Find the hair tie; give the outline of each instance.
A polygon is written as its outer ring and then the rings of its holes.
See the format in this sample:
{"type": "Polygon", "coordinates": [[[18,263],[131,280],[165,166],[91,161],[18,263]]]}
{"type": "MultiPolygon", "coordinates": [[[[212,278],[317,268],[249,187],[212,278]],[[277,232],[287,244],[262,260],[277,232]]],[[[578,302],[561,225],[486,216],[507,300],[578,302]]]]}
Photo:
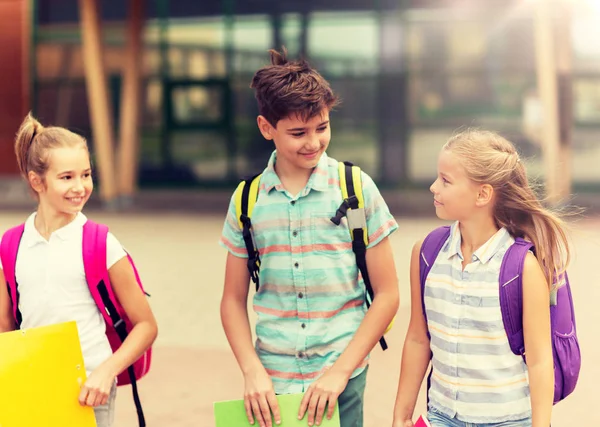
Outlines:
{"type": "Polygon", "coordinates": [[[33,127],[33,131],[31,139],[29,143],[29,146],[30,148],[33,143],[34,139],[37,134],[37,127],[39,126],[34,125],[33,127]]]}

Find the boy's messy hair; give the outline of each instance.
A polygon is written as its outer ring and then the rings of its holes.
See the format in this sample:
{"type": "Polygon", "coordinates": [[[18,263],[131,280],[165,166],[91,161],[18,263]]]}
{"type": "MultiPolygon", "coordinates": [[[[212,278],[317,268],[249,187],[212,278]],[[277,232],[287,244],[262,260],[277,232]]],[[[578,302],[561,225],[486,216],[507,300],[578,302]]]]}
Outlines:
{"type": "Polygon", "coordinates": [[[250,87],[255,90],[255,96],[258,103],[259,113],[275,128],[279,120],[295,115],[305,122],[319,114],[325,109],[329,110],[338,105],[339,99],[333,92],[328,82],[304,59],[288,61],[286,48],[284,46],[281,53],[275,50],[270,49],[271,65],[266,66],[257,71],[252,80],[250,87]]]}

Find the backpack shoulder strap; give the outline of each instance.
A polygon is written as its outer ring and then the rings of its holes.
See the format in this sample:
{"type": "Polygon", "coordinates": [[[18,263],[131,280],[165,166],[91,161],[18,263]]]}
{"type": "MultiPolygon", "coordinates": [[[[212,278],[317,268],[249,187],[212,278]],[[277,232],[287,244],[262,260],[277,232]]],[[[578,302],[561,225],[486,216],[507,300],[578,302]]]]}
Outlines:
{"type": "Polygon", "coordinates": [[[420,267],[420,278],[421,296],[422,310],[426,320],[427,320],[425,306],[425,286],[427,277],[437,257],[443,246],[450,236],[450,226],[442,226],[429,233],[424,240],[421,247],[419,263],[420,267]]]}
{"type": "MultiPolygon", "coordinates": [[[[112,325],[122,343],[126,340],[128,333],[126,324],[118,310],[116,304],[117,300],[110,283],[107,267],[107,239],[109,230],[107,226],[88,220],[83,227],[82,251],[86,278],[90,291],[98,308],[108,325],[112,325]]],[[[140,426],[146,425],[137,387],[137,382],[133,364],[127,368],[132,388],[132,392],[140,426]]],[[[137,282],[141,284],[137,271],[129,254],[126,254],[133,268],[137,282]]]]}
{"type": "Polygon", "coordinates": [[[500,304],[503,322],[512,352],[517,355],[523,355],[525,351],[523,331],[523,309],[522,290],[523,286],[522,275],[524,263],[528,252],[533,249],[533,244],[521,238],[516,238],[514,244],[509,247],[505,254],[501,265],[499,277],[499,290],[500,304]]]}
{"type": "MultiPolygon", "coordinates": [[[[420,280],[421,298],[422,312],[426,322],[427,322],[427,316],[425,306],[425,288],[427,276],[431,270],[440,251],[450,236],[451,229],[450,226],[443,226],[435,229],[426,236],[421,246],[419,262],[420,270],[420,280]]],[[[432,363],[431,366],[430,371],[427,377],[427,402],[429,403],[430,400],[429,391],[431,387],[431,380],[434,368],[432,363]]],[[[429,339],[431,339],[428,328],[427,331],[427,335],[429,339]]],[[[432,357],[432,353],[430,351],[430,358],[432,357]]]]}
{"type": "Polygon", "coordinates": [[[116,300],[109,277],[107,267],[107,246],[108,226],[88,220],[83,227],[83,231],[82,250],[85,274],[90,292],[99,310],[108,325],[113,325],[115,328],[123,322],[115,304],[116,300]]]}
{"type": "Polygon", "coordinates": [[[258,174],[241,181],[235,192],[235,200],[234,198],[236,213],[236,217],[238,220],[240,226],[243,230],[243,222],[242,217],[246,217],[250,220],[258,195],[258,190],[262,174],[258,174]]]}
{"type": "Polygon", "coordinates": [[[334,218],[339,220],[337,221],[338,226],[343,216],[347,217],[349,227],[352,239],[355,240],[355,232],[360,234],[356,238],[363,241],[366,247],[369,243],[366,216],[364,209],[364,199],[362,183],[361,171],[360,167],[356,166],[349,162],[338,162],[338,169],[339,179],[343,202],[336,214],[332,221],[335,222],[334,218]]]}
{"type": "Polygon", "coordinates": [[[127,335],[124,322],[117,306],[117,299],[111,285],[107,267],[107,246],[108,226],[88,220],[84,225],[83,230],[83,235],[82,250],[86,280],[92,296],[98,308],[108,325],[113,325],[122,341],[124,341],[127,335]]]}
{"type": "Polygon", "coordinates": [[[0,257],[4,274],[5,280],[9,289],[9,295],[11,300],[13,316],[18,326],[22,320],[21,314],[18,308],[18,294],[16,278],[16,263],[20,242],[24,232],[25,224],[21,224],[8,230],[7,230],[2,237],[0,245],[0,257]]]}
{"type": "Polygon", "coordinates": [[[98,283],[106,278],[107,272],[106,265],[108,226],[96,223],[88,219],[83,227],[83,231],[82,250],[85,274],[88,286],[95,287],[98,283]]]}
{"type": "MultiPolygon", "coordinates": [[[[366,292],[366,300],[367,308],[369,308],[374,298],[374,292],[371,283],[367,267],[366,254],[367,247],[369,242],[362,184],[361,169],[349,162],[339,162],[338,166],[339,182],[343,200],[335,215],[330,221],[339,226],[343,217],[346,216],[349,230],[352,241],[352,249],[355,255],[356,263],[364,281],[366,292]]],[[[379,341],[383,350],[389,348],[385,339],[382,335],[379,341]]]]}
{"type": "Polygon", "coordinates": [[[234,199],[236,215],[239,225],[241,229],[244,242],[248,256],[247,266],[251,279],[255,283],[257,292],[259,287],[260,256],[253,239],[251,218],[254,206],[258,197],[258,193],[259,185],[262,174],[259,174],[240,182],[234,194],[234,199]]]}
{"type": "Polygon", "coordinates": [[[346,215],[349,230],[352,240],[352,249],[355,254],[358,266],[360,270],[370,295],[372,302],[373,294],[366,266],[366,250],[368,243],[368,235],[363,193],[362,188],[361,171],[359,167],[349,162],[339,162],[338,167],[340,187],[342,195],[343,201],[331,221],[338,225],[341,223],[341,219],[346,215]]]}

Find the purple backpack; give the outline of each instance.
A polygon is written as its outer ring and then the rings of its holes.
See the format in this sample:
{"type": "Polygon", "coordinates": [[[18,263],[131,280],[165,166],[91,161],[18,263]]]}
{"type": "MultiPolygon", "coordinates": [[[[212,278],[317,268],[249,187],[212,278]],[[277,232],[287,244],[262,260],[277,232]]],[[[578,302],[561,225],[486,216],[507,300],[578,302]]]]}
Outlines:
{"type": "MultiPolygon", "coordinates": [[[[559,288],[550,308],[552,341],[555,379],[554,392],[554,404],[564,399],[573,392],[577,382],[581,365],[581,356],[576,331],[576,325],[571,291],[568,278],[565,273],[566,284],[559,288]]],[[[502,262],[499,277],[499,295],[502,317],[504,326],[512,352],[525,358],[523,327],[522,280],[522,270],[527,252],[534,249],[533,244],[520,238],[516,238],[514,244],[507,250],[502,262]]],[[[444,226],[434,230],[424,240],[421,248],[420,269],[421,297],[423,313],[426,319],[424,296],[426,279],[440,251],[450,236],[450,227],[444,226]]]]}

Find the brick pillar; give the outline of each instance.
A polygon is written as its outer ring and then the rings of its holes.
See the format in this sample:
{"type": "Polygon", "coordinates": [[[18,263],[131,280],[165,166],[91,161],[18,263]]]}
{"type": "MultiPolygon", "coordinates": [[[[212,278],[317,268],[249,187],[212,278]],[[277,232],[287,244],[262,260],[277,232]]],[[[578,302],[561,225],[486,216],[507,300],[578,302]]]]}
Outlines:
{"type": "Polygon", "coordinates": [[[31,22],[28,0],[0,0],[0,38],[2,45],[0,52],[0,97],[0,177],[18,177],[18,169],[14,155],[13,147],[15,135],[24,117],[30,109],[30,62],[29,57],[31,29],[31,22]]]}

